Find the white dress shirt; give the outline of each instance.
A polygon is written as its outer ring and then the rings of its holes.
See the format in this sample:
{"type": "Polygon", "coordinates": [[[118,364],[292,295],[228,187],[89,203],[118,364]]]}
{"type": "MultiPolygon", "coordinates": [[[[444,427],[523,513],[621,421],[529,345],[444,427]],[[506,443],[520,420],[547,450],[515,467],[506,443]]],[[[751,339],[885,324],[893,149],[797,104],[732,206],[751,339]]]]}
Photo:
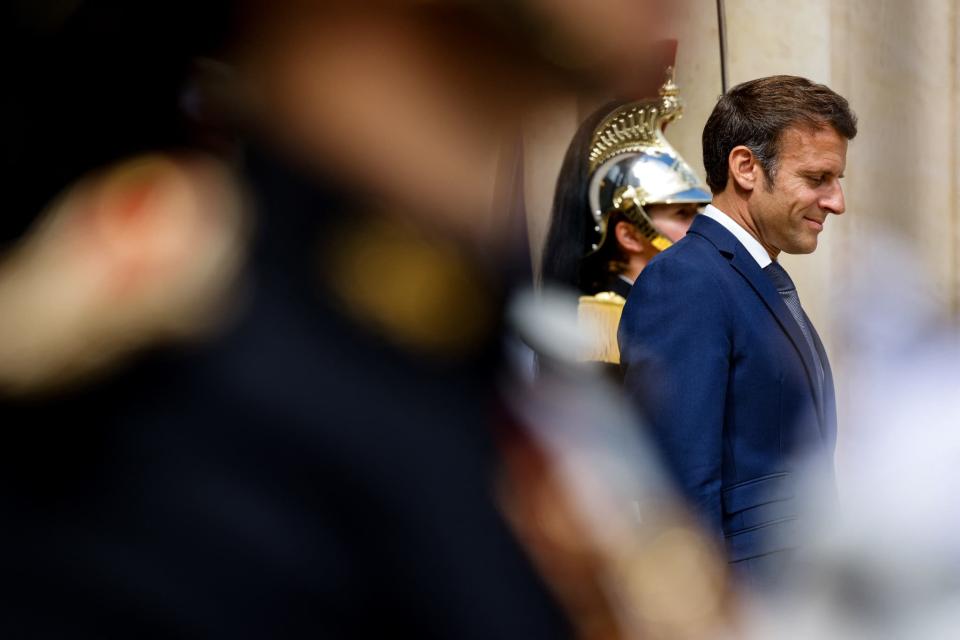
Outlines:
{"type": "Polygon", "coordinates": [[[734,235],[755,260],[762,269],[771,264],[772,260],[767,252],[756,238],[725,213],[716,208],[712,204],[708,204],[701,214],[713,219],[724,227],[734,235]]]}

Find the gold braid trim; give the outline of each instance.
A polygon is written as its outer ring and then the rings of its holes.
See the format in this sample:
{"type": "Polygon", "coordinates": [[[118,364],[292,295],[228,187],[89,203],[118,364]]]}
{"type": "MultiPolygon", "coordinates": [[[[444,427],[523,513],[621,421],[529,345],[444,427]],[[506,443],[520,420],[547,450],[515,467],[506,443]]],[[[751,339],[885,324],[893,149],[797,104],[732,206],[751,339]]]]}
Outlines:
{"type": "Polygon", "coordinates": [[[590,339],[582,359],[588,361],[597,361],[615,364],[620,364],[620,354],[617,339],[617,331],[625,302],[624,298],[612,292],[602,292],[592,296],[580,296],[578,307],[578,322],[581,329],[590,339]]]}

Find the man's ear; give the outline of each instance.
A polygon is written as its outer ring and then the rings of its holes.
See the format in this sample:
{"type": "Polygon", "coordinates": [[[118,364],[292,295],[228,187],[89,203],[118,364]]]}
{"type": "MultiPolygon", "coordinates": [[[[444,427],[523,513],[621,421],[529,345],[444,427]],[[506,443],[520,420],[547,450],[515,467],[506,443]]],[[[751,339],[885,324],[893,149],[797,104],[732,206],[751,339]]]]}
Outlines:
{"type": "Polygon", "coordinates": [[[620,246],[625,250],[631,253],[640,254],[644,253],[645,247],[641,235],[634,225],[626,221],[621,220],[615,225],[614,230],[615,236],[620,246]]]}
{"type": "Polygon", "coordinates": [[[749,191],[760,185],[763,179],[762,169],[754,153],[747,146],[739,145],[732,149],[728,157],[728,166],[730,178],[742,189],[749,191]]]}

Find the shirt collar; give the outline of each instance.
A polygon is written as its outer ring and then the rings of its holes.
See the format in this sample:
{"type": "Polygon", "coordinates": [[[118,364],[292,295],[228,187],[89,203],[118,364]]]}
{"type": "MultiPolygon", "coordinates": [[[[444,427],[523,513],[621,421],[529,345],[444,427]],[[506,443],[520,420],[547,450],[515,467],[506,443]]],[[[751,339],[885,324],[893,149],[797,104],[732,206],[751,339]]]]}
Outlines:
{"type": "Polygon", "coordinates": [[[748,231],[726,214],[711,204],[708,204],[701,214],[706,216],[717,222],[733,234],[754,259],[761,268],[764,268],[772,263],[772,259],[757,239],[752,236],[748,231]]]}

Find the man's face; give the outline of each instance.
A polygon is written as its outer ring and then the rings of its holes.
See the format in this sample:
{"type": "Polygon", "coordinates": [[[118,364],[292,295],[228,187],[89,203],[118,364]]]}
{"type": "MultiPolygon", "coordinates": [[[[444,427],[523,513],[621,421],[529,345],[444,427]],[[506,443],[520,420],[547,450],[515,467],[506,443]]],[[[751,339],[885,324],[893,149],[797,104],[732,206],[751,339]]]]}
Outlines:
{"type": "Polygon", "coordinates": [[[846,209],[840,181],[846,164],[847,141],[829,126],[817,129],[790,128],[783,133],[777,170],[771,187],[768,176],[752,191],[748,206],[762,244],[774,256],[781,251],[791,254],[813,253],[817,246],[819,237],[829,213],[840,214],[846,209]]]}
{"type": "Polygon", "coordinates": [[[700,205],[692,203],[684,204],[661,204],[647,205],[645,209],[656,229],[663,235],[675,243],[685,236],[698,212],[700,205]]]}

